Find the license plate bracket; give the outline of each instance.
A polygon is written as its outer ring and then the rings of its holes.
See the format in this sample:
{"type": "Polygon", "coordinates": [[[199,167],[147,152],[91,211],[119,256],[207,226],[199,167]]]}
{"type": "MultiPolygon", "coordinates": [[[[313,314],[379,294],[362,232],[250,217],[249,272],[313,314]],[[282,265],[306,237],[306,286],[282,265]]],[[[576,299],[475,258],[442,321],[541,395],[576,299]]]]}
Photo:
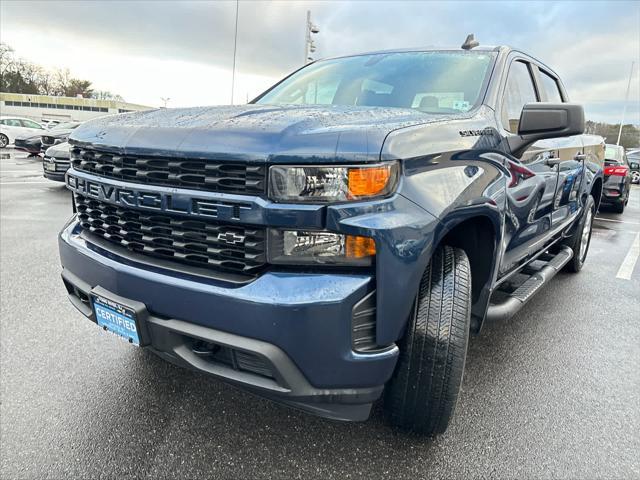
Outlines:
{"type": "Polygon", "coordinates": [[[146,330],[144,327],[143,318],[146,317],[146,308],[138,302],[127,302],[126,300],[114,295],[105,294],[101,291],[104,290],[99,288],[92,291],[91,295],[92,306],[96,323],[103,329],[120,337],[132,344],[138,346],[143,346],[148,342],[145,342],[146,337],[146,330]],[[98,294],[95,290],[101,290],[98,294]]]}

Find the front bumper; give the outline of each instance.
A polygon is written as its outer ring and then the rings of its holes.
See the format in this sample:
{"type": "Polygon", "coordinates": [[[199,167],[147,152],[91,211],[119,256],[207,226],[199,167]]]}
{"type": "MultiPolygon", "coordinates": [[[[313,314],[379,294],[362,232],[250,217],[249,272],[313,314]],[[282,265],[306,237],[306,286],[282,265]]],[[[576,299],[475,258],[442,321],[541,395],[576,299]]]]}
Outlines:
{"type": "Polygon", "coordinates": [[[32,155],[36,155],[40,153],[40,145],[33,144],[25,142],[26,141],[16,140],[13,147],[17,150],[26,152],[32,155]]]}
{"type": "Polygon", "coordinates": [[[43,176],[48,179],[51,180],[60,182],[64,182],[65,180],[65,173],[43,171],[43,176]]]}
{"type": "Polygon", "coordinates": [[[393,344],[381,351],[364,354],[354,352],[351,345],[352,311],[355,305],[375,288],[373,278],[363,274],[315,274],[291,272],[267,272],[249,284],[232,286],[213,281],[209,282],[142,266],[104,250],[83,238],[74,221],[60,233],[59,244],[63,270],[62,275],[72,303],[86,316],[94,320],[89,295],[97,290],[125,303],[137,305],[149,336],[149,347],[167,360],[220,378],[262,395],[323,416],[344,420],[362,420],[367,418],[372,404],[380,395],[395,366],[399,349],[393,344]],[[260,364],[259,368],[244,370],[232,361],[231,366],[204,358],[196,342],[202,342],[241,353],[242,358],[251,357],[250,365],[260,364]]]}

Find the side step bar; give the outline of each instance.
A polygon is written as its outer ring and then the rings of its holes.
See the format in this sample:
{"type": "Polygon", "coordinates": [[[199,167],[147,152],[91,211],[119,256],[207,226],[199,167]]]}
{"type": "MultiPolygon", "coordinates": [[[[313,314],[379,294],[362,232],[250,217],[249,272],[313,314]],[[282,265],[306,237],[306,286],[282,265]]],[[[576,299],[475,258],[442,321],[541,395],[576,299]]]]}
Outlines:
{"type": "Polygon", "coordinates": [[[507,319],[515,314],[546,284],[572,259],[573,255],[572,249],[568,247],[563,247],[545,266],[533,274],[521,285],[504,301],[498,304],[490,304],[487,312],[486,319],[490,321],[507,319]]]}

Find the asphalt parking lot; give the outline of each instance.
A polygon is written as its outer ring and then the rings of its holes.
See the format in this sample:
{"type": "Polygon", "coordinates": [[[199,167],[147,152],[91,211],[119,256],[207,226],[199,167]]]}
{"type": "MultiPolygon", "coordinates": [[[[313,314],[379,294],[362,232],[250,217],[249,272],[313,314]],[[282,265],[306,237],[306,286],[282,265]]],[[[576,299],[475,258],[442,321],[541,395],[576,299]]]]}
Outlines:
{"type": "Polygon", "coordinates": [[[636,187],[624,215],[602,212],[596,222],[589,257],[581,274],[560,274],[512,320],[487,325],[480,336],[471,339],[463,388],[453,423],[447,433],[433,441],[391,430],[378,408],[368,423],[345,424],[319,419],[255,397],[213,379],[175,367],[100,330],[73,309],[60,280],[56,235],[71,212],[70,195],[61,184],[43,179],[39,160],[0,150],[1,257],[0,374],[0,475],[1,479],[169,477],[194,478],[440,478],[444,477],[561,478],[639,478],[640,470],[640,263],[632,267],[632,245],[640,241],[640,188],[636,187]]]}

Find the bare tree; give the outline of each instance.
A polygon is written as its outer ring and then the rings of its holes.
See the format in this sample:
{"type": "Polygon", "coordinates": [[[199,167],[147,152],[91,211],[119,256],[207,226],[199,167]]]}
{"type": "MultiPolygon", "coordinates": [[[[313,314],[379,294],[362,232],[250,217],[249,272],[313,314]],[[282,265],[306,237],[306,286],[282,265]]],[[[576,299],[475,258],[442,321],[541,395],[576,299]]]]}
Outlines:
{"type": "Polygon", "coordinates": [[[67,68],[49,71],[36,64],[17,57],[11,47],[4,43],[0,43],[0,91],[17,93],[75,97],[80,96],[87,98],[98,98],[103,97],[107,99],[122,100],[121,96],[106,92],[100,93],[100,97],[96,97],[90,81],[73,77],[67,68]]]}

